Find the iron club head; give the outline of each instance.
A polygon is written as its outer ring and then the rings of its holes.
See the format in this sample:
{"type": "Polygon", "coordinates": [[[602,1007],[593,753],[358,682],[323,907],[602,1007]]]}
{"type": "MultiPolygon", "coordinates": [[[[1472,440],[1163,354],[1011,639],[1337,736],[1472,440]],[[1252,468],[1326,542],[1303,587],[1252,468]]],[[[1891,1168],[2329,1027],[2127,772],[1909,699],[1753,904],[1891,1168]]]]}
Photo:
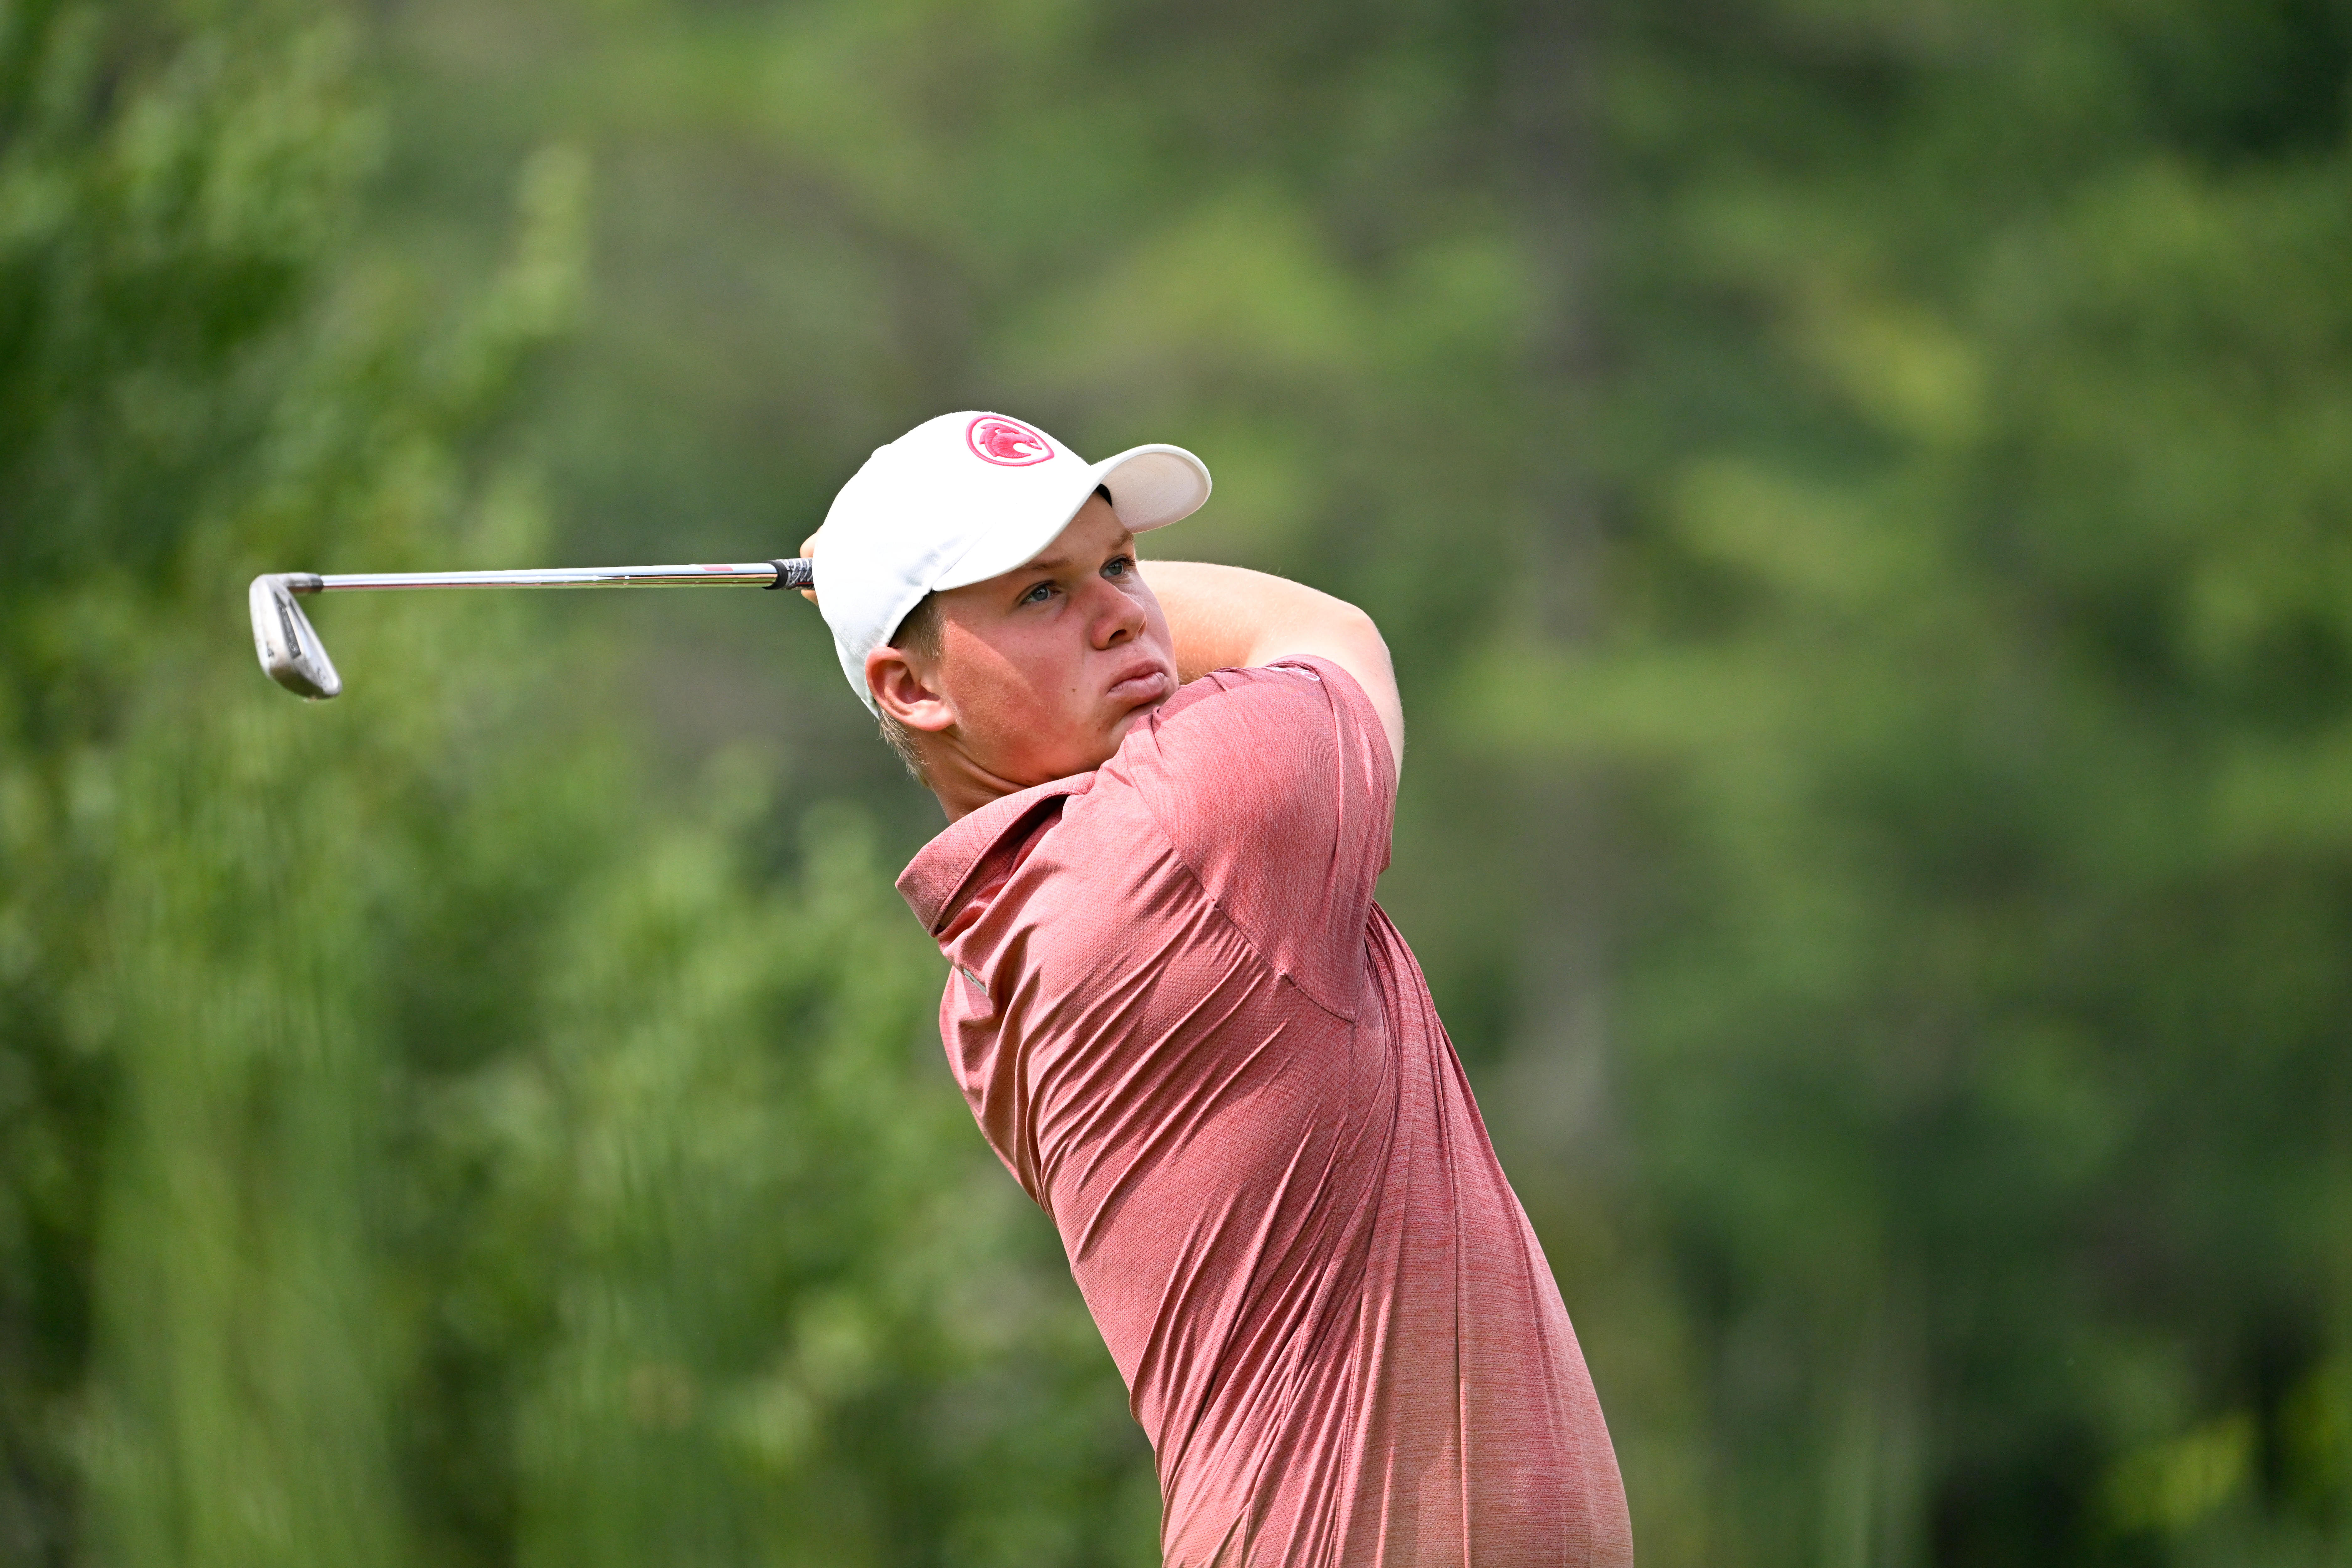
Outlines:
{"type": "Polygon", "coordinates": [[[264,670],[280,685],[309,700],[334,698],[341,689],[341,679],[320,640],[294,597],[296,591],[317,592],[323,583],[315,574],[275,574],[257,577],[249,586],[249,609],[257,656],[264,670]]]}

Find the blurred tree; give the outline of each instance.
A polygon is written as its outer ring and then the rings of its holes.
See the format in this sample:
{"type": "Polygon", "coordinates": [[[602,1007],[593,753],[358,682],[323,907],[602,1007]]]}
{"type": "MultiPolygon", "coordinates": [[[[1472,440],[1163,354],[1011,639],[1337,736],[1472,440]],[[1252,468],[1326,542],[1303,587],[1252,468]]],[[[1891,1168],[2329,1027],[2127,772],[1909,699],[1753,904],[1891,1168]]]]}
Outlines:
{"type": "Polygon", "coordinates": [[[594,649],[527,605],[408,599],[323,617],[353,689],[332,707],[303,708],[258,678],[239,629],[242,582],[256,569],[531,558],[544,548],[539,488],[505,421],[577,294],[587,164],[560,143],[521,158],[519,210],[492,285],[450,294],[354,222],[382,142],[343,16],[326,9],[118,4],[18,8],[1,31],[0,299],[9,332],[0,368],[0,1558],[32,1563],[316,1564],[748,1557],[813,1562],[1105,1562],[1150,1542],[1150,1470],[1080,1310],[1035,1287],[1059,1271],[979,1148],[937,1136],[963,1111],[922,1044],[939,963],[892,900],[856,813],[810,817],[804,855],[764,844],[760,757],[726,759],[696,806],[646,785],[625,731],[593,717],[594,649]]]}
{"type": "Polygon", "coordinates": [[[227,475],[257,488],[254,461],[282,395],[275,335],[342,209],[331,197],[357,148],[358,124],[330,100],[335,40],[313,27],[263,44],[266,21],[247,39],[154,9],[26,4],[0,21],[0,1547],[25,1562],[63,1561],[77,1531],[70,1426],[89,1374],[102,1164],[122,1087],[108,1047],[119,1026],[103,975],[116,961],[107,886],[132,868],[117,860],[120,740],[149,674],[172,668],[169,617],[193,512],[219,503],[227,475]]]}
{"type": "Polygon", "coordinates": [[[2349,1493],[2342,1447],[2312,1435],[2347,1348],[2347,1002],[2344,746],[2352,679],[2352,318],[2345,291],[2347,16],[2305,5],[1903,9],[1770,5],[1613,13],[1596,127],[1606,153],[1594,464],[1612,522],[1604,646],[1579,651],[1507,641],[1461,690],[1509,754],[1611,760],[1642,868],[1625,889],[1612,1024],[1637,1165],[1705,1391],[1684,1437],[1707,1453],[1700,1552],[1711,1563],[2322,1562],[2346,1550],[2349,1493]]]}
{"type": "MultiPolygon", "coordinates": [[[[356,183],[372,159],[373,122],[349,89],[349,28],[304,6],[36,5],[10,8],[0,29],[0,207],[10,213],[0,263],[0,509],[10,520],[0,543],[0,755],[1,1082],[6,1083],[0,1302],[0,1528],[13,1560],[142,1562],[394,1561],[404,1538],[384,1437],[395,1364],[373,1232],[385,1056],[368,927],[385,867],[369,806],[425,784],[457,713],[432,694],[338,727],[266,701],[234,636],[236,582],[257,567],[356,548],[393,558],[455,536],[471,508],[462,446],[497,407],[520,356],[561,321],[580,182],[561,156],[534,168],[515,265],[462,327],[415,350],[397,279],[348,265],[356,183]]],[[[516,508],[488,507],[475,532],[512,526],[516,508]]]]}

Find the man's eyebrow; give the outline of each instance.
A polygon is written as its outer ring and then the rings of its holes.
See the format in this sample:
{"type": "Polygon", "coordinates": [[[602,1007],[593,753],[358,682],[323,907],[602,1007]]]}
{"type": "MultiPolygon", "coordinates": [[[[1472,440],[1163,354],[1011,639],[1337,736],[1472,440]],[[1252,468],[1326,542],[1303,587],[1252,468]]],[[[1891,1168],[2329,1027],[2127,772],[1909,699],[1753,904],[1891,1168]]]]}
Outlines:
{"type": "MultiPolygon", "coordinates": [[[[1023,572],[1050,572],[1061,569],[1069,564],[1072,558],[1066,554],[1059,552],[1037,556],[1016,570],[1023,572]]],[[[1117,542],[1107,554],[1106,559],[1132,552],[1135,542],[1134,535],[1130,531],[1117,542]]]]}

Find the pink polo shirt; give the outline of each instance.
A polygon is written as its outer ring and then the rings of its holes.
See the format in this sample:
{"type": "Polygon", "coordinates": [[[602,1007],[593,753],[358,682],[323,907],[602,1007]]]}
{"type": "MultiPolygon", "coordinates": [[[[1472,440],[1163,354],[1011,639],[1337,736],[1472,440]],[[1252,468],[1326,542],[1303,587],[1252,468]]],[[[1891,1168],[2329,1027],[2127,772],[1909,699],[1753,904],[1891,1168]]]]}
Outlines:
{"type": "Polygon", "coordinates": [[[1559,1289],[1499,1163],[1413,956],[1371,896],[1389,853],[1394,787],[1390,749],[1370,700],[1337,665],[1302,658],[1268,668],[1220,671],[1183,687],[1099,769],[1006,796],[950,826],[915,858],[898,886],[952,963],[940,1022],[950,1062],[989,1142],[1059,1229],[1074,1272],[1157,1454],[1168,1565],[1468,1565],[1631,1563],[1630,1531],[1614,1454],[1559,1289]]]}

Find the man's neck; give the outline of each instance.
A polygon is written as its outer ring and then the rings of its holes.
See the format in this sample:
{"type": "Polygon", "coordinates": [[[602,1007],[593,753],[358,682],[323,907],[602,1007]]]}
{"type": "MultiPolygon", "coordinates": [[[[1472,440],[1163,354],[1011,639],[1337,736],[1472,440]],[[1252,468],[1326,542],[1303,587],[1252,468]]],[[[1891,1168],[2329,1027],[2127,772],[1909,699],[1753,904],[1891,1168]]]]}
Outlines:
{"type": "Polygon", "coordinates": [[[942,744],[925,758],[925,782],[939,801],[950,825],[996,800],[1031,786],[1000,777],[975,763],[959,748],[942,744]]]}

